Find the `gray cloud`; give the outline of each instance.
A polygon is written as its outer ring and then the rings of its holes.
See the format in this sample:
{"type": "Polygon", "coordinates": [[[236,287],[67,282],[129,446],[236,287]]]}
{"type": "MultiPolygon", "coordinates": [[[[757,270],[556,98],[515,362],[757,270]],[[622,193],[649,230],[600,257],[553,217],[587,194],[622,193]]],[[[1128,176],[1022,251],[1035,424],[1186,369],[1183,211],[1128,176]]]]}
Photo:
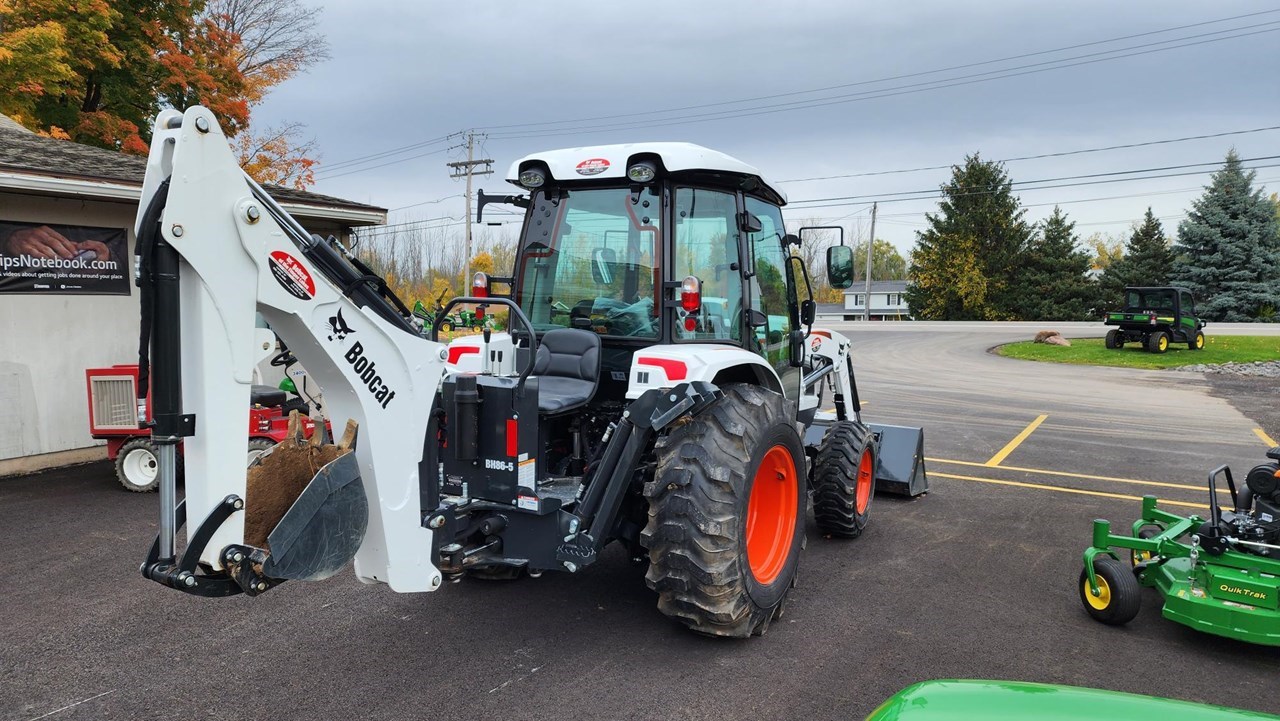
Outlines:
{"type": "MultiPolygon", "coordinates": [[[[687,1],[681,2],[420,3],[326,2],[323,20],[333,59],[281,87],[255,112],[255,123],[302,120],[324,152],[317,190],[393,208],[462,192],[443,167],[450,154],[437,154],[359,173],[324,179],[325,165],[427,140],[468,127],[495,128],[484,146],[500,175],[512,159],[539,149],[638,140],[685,140],[715,147],[755,165],[771,178],[798,178],[959,162],[970,151],[999,158],[1280,124],[1280,34],[1265,34],[989,82],[785,112],[675,125],[652,123],[632,129],[501,139],[497,126],[625,114],[778,94],[965,64],[1272,9],[1264,3],[1081,2],[1059,5],[1021,2],[859,4],[810,0],[779,5],[687,1]]],[[[1009,164],[1015,181],[1219,160],[1232,144],[1246,157],[1280,154],[1280,130],[1248,136],[1009,164]]],[[[1149,192],[1150,196],[1063,205],[1084,232],[1120,232],[1150,204],[1159,217],[1181,214],[1196,192],[1164,192],[1202,186],[1208,176],[1022,192],[1028,205],[1149,192]]],[[[932,172],[785,185],[793,200],[935,188],[948,173],[932,172]]],[[[908,249],[931,201],[884,204],[878,235],[908,249]]],[[[1280,13],[1127,41],[1130,45],[1280,20],[1280,13]]],[[[392,221],[461,214],[460,199],[394,213],[392,221]]],[[[788,217],[834,219],[859,210],[854,206],[790,211],[788,217]]],[[[929,80],[931,76],[826,93],[851,92],[929,80]]],[[[1051,206],[1030,207],[1031,219],[1046,217],[1051,206]]],[[[1029,57],[1004,66],[1042,62],[1057,56],[1029,57]]],[[[506,185],[496,176],[481,184],[492,191],[506,185]]],[[[1259,179],[1280,178],[1278,168],[1259,171],[1259,179]]],[[[795,96],[748,104],[755,106],[809,97],[795,96]]],[[[1001,66],[983,66],[947,75],[979,72],[1001,66]]],[[[1072,50],[1076,56],[1114,46],[1072,50]]]]}

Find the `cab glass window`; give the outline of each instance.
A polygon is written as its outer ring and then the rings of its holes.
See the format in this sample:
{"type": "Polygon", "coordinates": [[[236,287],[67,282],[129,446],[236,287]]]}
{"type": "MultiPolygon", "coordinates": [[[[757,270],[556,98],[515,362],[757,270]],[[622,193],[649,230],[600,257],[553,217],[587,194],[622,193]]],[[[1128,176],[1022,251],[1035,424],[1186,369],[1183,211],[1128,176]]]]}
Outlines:
{"type": "Polygon", "coordinates": [[[671,278],[677,282],[690,275],[702,280],[701,307],[696,314],[687,314],[682,310],[678,311],[674,335],[676,339],[688,341],[739,341],[741,335],[742,289],[736,218],[736,195],[705,189],[677,188],[675,195],[673,246],[671,278]]]}

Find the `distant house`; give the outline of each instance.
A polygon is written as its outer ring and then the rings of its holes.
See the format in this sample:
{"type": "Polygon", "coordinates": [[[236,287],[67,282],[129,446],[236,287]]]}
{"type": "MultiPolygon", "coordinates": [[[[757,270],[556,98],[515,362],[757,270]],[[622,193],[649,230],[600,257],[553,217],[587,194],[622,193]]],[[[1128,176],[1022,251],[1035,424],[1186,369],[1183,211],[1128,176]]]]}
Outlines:
{"type": "MultiPolygon", "coordinates": [[[[871,285],[870,319],[874,321],[897,320],[910,320],[910,314],[905,295],[908,282],[904,280],[873,281],[871,285]]],[[[845,290],[843,312],[846,320],[862,320],[867,303],[865,281],[855,281],[853,286],[845,290]]]]}

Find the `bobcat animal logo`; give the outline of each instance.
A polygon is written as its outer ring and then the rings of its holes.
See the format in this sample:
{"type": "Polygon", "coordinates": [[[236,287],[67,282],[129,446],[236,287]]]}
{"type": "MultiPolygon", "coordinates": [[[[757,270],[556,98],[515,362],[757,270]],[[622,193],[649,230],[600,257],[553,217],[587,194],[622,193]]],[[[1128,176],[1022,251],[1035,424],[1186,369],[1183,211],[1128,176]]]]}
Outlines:
{"type": "Polygon", "coordinates": [[[341,309],[339,309],[335,316],[330,317],[328,322],[331,332],[328,338],[331,341],[336,340],[340,342],[344,340],[347,335],[355,332],[354,329],[350,328],[343,317],[341,309]]]}

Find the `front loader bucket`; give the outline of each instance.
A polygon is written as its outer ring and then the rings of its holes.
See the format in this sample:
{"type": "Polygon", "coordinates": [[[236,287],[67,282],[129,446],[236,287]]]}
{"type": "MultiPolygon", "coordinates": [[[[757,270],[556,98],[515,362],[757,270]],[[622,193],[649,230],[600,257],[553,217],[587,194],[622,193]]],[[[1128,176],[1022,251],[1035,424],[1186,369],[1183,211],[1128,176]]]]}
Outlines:
{"type": "MultiPolygon", "coordinates": [[[[262,575],[274,579],[319,580],[333,575],[351,561],[362,542],[368,523],[368,503],[353,448],[355,439],[355,423],[349,423],[342,441],[337,446],[323,443],[323,426],[318,426],[310,442],[303,440],[301,433],[294,433],[258,458],[250,468],[246,502],[245,543],[267,551],[261,570],[262,575]]],[[[296,424],[297,414],[294,410],[290,420],[291,432],[296,424]]]]}
{"type": "Polygon", "coordinates": [[[928,492],[928,485],[923,447],[923,428],[870,424],[871,429],[879,439],[878,466],[875,479],[877,491],[913,497],[928,492]]]}

